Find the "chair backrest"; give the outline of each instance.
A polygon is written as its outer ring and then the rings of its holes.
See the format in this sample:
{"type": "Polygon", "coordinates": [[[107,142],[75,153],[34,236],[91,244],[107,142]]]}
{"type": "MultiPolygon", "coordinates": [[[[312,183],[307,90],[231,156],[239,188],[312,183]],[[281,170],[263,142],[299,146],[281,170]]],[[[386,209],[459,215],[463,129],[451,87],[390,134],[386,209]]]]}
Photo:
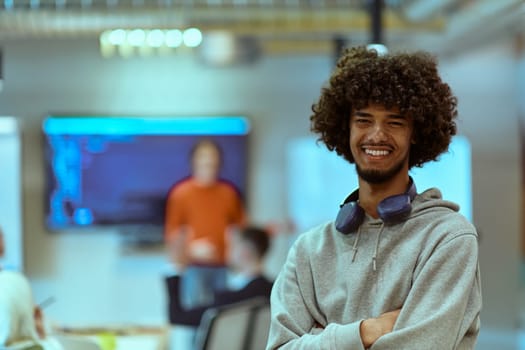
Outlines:
{"type": "Polygon", "coordinates": [[[206,311],[203,316],[197,331],[196,346],[196,350],[261,350],[265,348],[269,329],[270,318],[269,313],[269,302],[267,298],[257,297],[240,302],[215,308],[211,308],[206,311]]]}
{"type": "Polygon", "coordinates": [[[62,346],[66,350],[102,350],[101,346],[94,340],[86,336],[67,335],[59,334],[54,334],[53,336],[62,346]]]}
{"type": "Polygon", "coordinates": [[[247,350],[264,350],[266,346],[268,339],[271,317],[270,308],[270,304],[268,300],[266,303],[261,303],[257,308],[253,309],[252,320],[252,327],[251,332],[248,337],[249,344],[247,350]]]}

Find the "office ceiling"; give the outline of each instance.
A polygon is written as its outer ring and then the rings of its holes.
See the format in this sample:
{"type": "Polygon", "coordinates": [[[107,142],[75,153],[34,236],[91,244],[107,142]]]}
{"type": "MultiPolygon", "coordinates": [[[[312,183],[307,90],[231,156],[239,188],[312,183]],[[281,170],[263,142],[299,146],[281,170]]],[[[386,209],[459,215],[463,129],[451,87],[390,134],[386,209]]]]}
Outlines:
{"type": "MultiPolygon", "coordinates": [[[[163,29],[197,27],[204,33],[226,33],[238,37],[247,37],[257,41],[267,54],[292,53],[313,53],[333,50],[334,43],[363,44],[372,41],[372,23],[371,10],[378,2],[371,0],[0,0],[0,40],[54,37],[58,38],[97,37],[105,30],[120,28],[163,29]]],[[[383,42],[390,46],[402,48],[422,48],[445,54],[466,50],[476,45],[510,36],[522,35],[525,31],[525,0],[383,0],[381,22],[383,42]]]]}

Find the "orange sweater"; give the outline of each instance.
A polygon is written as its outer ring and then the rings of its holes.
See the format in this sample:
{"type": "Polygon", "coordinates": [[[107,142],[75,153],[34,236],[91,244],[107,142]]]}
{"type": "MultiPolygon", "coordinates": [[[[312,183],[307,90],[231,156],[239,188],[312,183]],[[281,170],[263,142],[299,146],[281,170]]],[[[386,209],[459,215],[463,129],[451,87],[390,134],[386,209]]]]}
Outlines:
{"type": "MultiPolygon", "coordinates": [[[[232,185],[220,181],[210,186],[199,185],[196,181],[190,178],[179,183],[168,194],[165,225],[165,235],[167,239],[178,233],[181,227],[186,226],[190,228],[188,244],[195,240],[204,238],[214,245],[218,254],[217,265],[224,265],[226,261],[226,244],[225,233],[227,226],[244,224],[245,216],[243,205],[238,193],[232,185]]],[[[199,263],[197,260],[192,263],[199,263]]]]}

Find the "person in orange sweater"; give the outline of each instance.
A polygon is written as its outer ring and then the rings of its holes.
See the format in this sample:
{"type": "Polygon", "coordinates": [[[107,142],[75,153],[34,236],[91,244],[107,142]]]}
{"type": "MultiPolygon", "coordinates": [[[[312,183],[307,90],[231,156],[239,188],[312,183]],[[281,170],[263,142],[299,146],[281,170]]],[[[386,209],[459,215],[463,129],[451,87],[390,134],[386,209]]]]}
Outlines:
{"type": "Polygon", "coordinates": [[[212,302],[214,291],[226,289],[226,254],[227,250],[226,233],[230,227],[243,226],[246,220],[246,216],[244,206],[238,190],[231,184],[219,178],[219,172],[222,160],[221,150],[217,144],[209,139],[201,139],[193,148],[191,152],[192,176],[176,184],[169,192],[166,205],[165,234],[167,250],[174,249],[174,242],[182,236],[184,240],[189,263],[182,278],[182,291],[183,301],[186,307],[194,307],[212,302]]]}

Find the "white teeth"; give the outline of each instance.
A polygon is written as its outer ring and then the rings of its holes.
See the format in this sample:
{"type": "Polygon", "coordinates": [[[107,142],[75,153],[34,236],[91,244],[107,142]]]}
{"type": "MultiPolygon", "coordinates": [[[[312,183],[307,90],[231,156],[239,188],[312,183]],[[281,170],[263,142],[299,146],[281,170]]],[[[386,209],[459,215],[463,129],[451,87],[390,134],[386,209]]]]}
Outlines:
{"type": "Polygon", "coordinates": [[[385,150],[377,150],[365,149],[365,153],[369,155],[376,156],[385,156],[389,154],[389,151],[385,150]]]}

